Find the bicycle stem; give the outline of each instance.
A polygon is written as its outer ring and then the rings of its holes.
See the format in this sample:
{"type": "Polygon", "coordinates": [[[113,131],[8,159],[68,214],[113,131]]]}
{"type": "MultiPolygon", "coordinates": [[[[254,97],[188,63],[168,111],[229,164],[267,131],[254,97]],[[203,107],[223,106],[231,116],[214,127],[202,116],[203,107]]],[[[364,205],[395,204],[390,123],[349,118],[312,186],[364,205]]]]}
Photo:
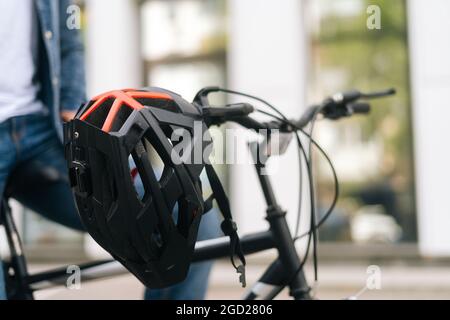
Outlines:
{"type": "MultiPolygon", "coordinates": [[[[255,167],[267,206],[266,213],[266,219],[270,226],[270,230],[279,255],[279,259],[281,262],[287,275],[296,275],[289,284],[290,294],[293,298],[298,300],[307,299],[311,299],[309,294],[310,290],[304,274],[303,269],[298,272],[301,262],[296,250],[295,243],[292,239],[292,236],[286,218],[286,213],[279,205],[274,192],[272,186],[269,176],[263,173],[265,165],[259,161],[255,161],[255,167]]],[[[253,142],[248,145],[253,155],[257,157],[257,150],[259,143],[253,142]]],[[[292,276],[287,277],[289,280],[292,276]]]]}

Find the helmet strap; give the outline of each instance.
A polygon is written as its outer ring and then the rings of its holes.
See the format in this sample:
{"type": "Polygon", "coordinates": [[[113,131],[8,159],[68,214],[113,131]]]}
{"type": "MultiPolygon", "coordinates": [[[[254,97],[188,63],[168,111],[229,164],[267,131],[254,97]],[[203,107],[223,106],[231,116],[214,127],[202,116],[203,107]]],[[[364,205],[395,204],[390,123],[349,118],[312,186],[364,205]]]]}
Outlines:
{"type": "Polygon", "coordinates": [[[237,231],[237,224],[233,221],[229,202],[228,198],[217,174],[211,164],[205,164],[206,171],[213,193],[205,202],[205,213],[207,208],[211,209],[212,205],[212,201],[214,198],[224,219],[221,224],[221,228],[224,234],[230,238],[230,260],[237,273],[240,274],[239,280],[243,287],[246,287],[245,268],[246,263],[237,231]],[[236,265],[234,258],[236,255],[239,259],[241,264],[236,265]]]}

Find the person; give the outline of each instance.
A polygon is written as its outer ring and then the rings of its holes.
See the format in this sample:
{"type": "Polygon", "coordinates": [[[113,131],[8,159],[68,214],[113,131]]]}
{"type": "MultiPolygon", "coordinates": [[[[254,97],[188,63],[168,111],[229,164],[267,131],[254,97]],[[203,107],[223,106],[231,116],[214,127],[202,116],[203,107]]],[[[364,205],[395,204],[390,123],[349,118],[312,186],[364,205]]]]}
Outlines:
{"type": "MultiPolygon", "coordinates": [[[[86,101],[85,92],[85,77],[83,48],[78,28],[69,28],[66,22],[68,5],[72,5],[70,0],[53,1],[49,0],[29,0],[13,1],[0,1],[0,11],[2,15],[0,22],[0,103],[0,200],[9,181],[14,181],[15,172],[25,173],[27,183],[18,186],[11,195],[30,209],[56,222],[76,230],[83,230],[69,185],[62,141],[62,122],[73,118],[80,104],[86,101]],[[53,184],[40,184],[40,178],[43,174],[51,177],[53,184]]],[[[192,265],[187,279],[179,285],[163,290],[146,291],[145,297],[151,299],[202,299],[205,294],[211,262],[192,265]]],[[[217,235],[218,224],[214,215],[206,215],[200,226],[202,232],[200,236],[203,240],[217,235]]],[[[0,299],[6,299],[4,272],[0,266],[0,299]]]]}

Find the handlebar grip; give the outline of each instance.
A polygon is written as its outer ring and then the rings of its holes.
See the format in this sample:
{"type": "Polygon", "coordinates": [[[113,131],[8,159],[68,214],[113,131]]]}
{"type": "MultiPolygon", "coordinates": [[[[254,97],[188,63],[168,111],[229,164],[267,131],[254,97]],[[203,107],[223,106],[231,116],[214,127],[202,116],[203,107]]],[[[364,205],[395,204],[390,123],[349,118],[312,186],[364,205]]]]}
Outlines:
{"type": "Polygon", "coordinates": [[[245,116],[253,112],[254,110],[253,106],[247,103],[239,103],[237,104],[232,104],[225,107],[218,107],[204,108],[204,114],[210,117],[234,117],[245,116]]]}
{"type": "Polygon", "coordinates": [[[244,117],[248,115],[254,111],[254,107],[247,103],[239,103],[237,104],[232,104],[225,107],[213,107],[203,108],[203,115],[206,121],[210,124],[220,124],[225,122],[231,119],[240,117],[244,117]]]}
{"type": "Polygon", "coordinates": [[[369,103],[362,102],[358,102],[358,103],[349,104],[348,107],[350,112],[354,114],[366,114],[370,112],[371,108],[371,107],[369,103]]]}

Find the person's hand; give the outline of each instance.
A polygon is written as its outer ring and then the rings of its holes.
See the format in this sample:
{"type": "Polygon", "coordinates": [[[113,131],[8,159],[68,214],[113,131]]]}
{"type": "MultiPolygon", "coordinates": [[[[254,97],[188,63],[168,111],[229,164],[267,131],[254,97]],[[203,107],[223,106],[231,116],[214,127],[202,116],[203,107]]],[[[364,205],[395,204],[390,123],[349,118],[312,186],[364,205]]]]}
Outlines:
{"type": "Polygon", "coordinates": [[[75,111],[63,111],[60,113],[61,119],[65,122],[67,122],[71,120],[75,117],[76,113],[75,111]]]}

